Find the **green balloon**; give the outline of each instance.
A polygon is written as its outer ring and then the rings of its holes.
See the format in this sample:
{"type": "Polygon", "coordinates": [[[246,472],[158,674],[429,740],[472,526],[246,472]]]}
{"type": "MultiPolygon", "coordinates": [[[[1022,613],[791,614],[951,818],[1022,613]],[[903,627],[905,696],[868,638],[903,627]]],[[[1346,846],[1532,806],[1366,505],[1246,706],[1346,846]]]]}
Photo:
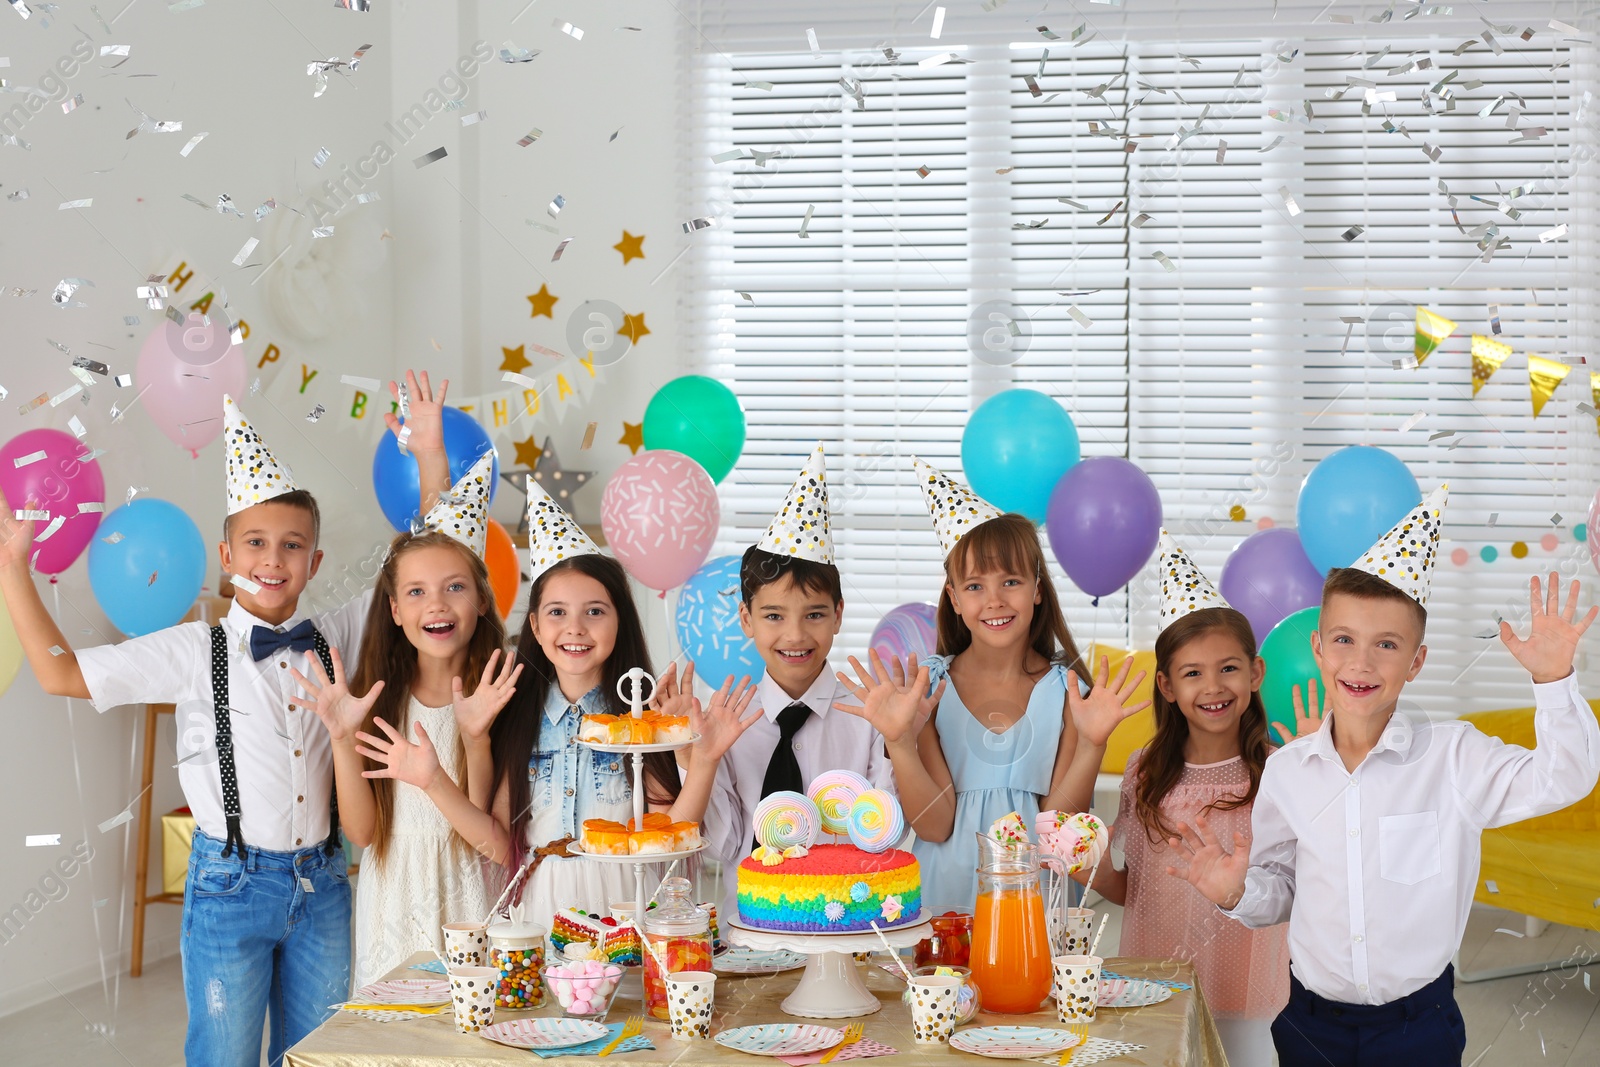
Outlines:
{"type": "Polygon", "coordinates": [[[643,421],[643,442],[646,449],[668,449],[682,453],[697,461],[716,483],[720,483],[731,470],[742,452],[746,434],[745,416],[737,397],[721,382],[702,375],[687,375],[672,380],[658,390],[647,406],[643,421]]]}
{"type": "MultiPolygon", "coordinates": [[[[1308,694],[1307,680],[1317,679],[1319,691],[1319,702],[1325,703],[1325,694],[1321,693],[1321,675],[1312,653],[1311,634],[1317,629],[1320,618],[1320,606],[1311,606],[1290,614],[1274,626],[1260,646],[1259,653],[1266,665],[1265,676],[1260,690],[1269,723],[1281,723],[1293,736],[1295,719],[1292,691],[1294,686],[1300,686],[1303,700],[1308,694]]],[[[1283,741],[1277,731],[1269,726],[1269,740],[1275,745],[1283,741]]]]}

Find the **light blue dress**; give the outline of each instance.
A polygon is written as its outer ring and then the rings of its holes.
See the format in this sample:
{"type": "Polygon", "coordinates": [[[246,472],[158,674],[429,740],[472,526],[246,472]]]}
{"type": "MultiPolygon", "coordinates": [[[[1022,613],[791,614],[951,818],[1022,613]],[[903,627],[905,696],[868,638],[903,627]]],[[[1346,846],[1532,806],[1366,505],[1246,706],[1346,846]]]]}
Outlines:
{"type": "MultiPolygon", "coordinates": [[[[1003,733],[995,733],[969,709],[953,685],[947,686],[936,713],[936,729],[957,797],[952,835],[944,842],[915,841],[913,851],[921,866],[923,903],[934,915],[947,911],[972,912],[977,892],[978,845],[974,836],[1014,810],[1031,832],[1041,799],[1048,791],[1062,732],[1067,680],[1066,668],[1054,665],[1035,685],[1023,717],[1003,733]]],[[[933,686],[948,676],[950,657],[930,656],[925,659],[933,686]]]]}

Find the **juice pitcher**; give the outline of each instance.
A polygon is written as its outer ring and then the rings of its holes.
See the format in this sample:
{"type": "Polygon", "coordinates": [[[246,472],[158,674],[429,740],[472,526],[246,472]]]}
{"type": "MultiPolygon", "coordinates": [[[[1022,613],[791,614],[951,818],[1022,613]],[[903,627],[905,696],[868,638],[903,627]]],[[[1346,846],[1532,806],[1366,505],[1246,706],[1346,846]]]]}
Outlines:
{"type": "Polygon", "coordinates": [[[979,833],[978,891],[975,906],[970,963],[971,975],[981,991],[984,1009],[994,1013],[1023,1014],[1038,1011],[1050,992],[1053,976],[1039,874],[1040,866],[1036,847],[1007,847],[979,833]]]}

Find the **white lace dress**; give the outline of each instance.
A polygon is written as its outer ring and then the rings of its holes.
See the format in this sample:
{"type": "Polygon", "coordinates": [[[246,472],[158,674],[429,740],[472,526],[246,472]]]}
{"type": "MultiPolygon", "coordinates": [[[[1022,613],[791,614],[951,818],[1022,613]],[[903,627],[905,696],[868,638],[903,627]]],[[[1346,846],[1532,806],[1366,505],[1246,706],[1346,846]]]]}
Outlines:
{"type": "MultiPolygon", "coordinates": [[[[369,850],[361,862],[355,902],[355,979],[356,989],[382,977],[417,951],[431,946],[442,951],[442,923],[461,921],[482,921],[499,890],[490,891],[499,870],[454,836],[450,824],[423,791],[406,783],[395,781],[392,834],[382,863],[374,861],[369,850]]],[[[413,737],[411,724],[420,721],[433,743],[444,771],[459,783],[462,768],[457,765],[457,731],[452,707],[430,708],[411,698],[403,728],[406,737],[413,737]]]]}

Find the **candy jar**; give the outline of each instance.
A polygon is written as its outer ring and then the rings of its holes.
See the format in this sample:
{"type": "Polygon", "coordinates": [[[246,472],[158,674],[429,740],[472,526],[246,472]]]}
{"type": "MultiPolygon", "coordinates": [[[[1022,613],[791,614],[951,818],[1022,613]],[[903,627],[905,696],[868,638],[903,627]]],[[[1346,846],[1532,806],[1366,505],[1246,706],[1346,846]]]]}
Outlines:
{"type": "MultiPolygon", "coordinates": [[[[962,1026],[971,1021],[978,1013],[982,1004],[981,992],[969,969],[963,966],[918,966],[912,973],[917,977],[939,975],[961,978],[962,984],[958,990],[955,1011],[957,1026],[962,1026]]],[[[909,1009],[911,1002],[911,991],[909,986],[903,995],[903,999],[909,1009]]]]}
{"type": "Polygon", "coordinates": [[[969,965],[972,940],[973,916],[969,913],[959,913],[951,911],[931,918],[934,935],[916,944],[914,952],[914,965],[919,968],[932,965],[964,968],[969,965]]]}
{"type": "Polygon", "coordinates": [[[540,1007],[544,1001],[540,974],[544,961],[545,928],[539,924],[502,921],[488,927],[489,965],[500,972],[495,1001],[496,1008],[502,1010],[518,1010],[540,1007]]]}
{"type": "Polygon", "coordinates": [[[674,877],[664,880],[659,891],[659,906],[645,914],[643,934],[648,943],[644,955],[644,987],[646,1008],[653,1017],[664,1020],[669,1018],[666,986],[663,974],[684,971],[710,971],[712,955],[709,912],[694,903],[689,879],[674,877]]]}

